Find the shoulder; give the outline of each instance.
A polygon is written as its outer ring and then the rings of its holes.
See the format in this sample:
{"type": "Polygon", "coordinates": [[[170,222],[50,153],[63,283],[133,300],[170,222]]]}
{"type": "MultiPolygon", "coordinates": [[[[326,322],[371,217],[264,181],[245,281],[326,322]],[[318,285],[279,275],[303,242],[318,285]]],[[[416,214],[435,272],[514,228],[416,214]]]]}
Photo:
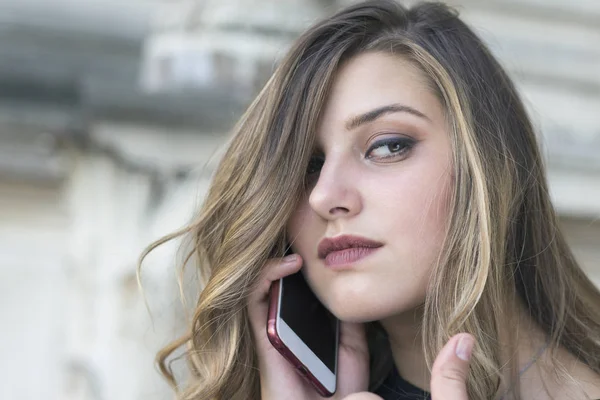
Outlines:
{"type": "Polygon", "coordinates": [[[584,371],[576,377],[576,379],[580,385],[582,389],[590,399],[600,399],[600,375],[594,372],[586,366],[584,371]]]}
{"type": "Polygon", "coordinates": [[[578,392],[585,395],[587,399],[600,399],[600,375],[580,360],[573,356],[565,350],[562,365],[572,379],[573,383],[565,382],[562,384],[563,388],[567,390],[567,394],[578,392]]]}

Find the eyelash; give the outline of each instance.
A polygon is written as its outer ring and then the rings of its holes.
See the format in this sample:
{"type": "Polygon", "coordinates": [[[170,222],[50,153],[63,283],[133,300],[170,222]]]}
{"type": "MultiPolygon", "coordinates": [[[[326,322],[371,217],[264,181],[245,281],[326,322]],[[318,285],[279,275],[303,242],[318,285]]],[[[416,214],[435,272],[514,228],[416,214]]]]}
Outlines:
{"type": "MultiPolygon", "coordinates": [[[[400,145],[401,149],[395,152],[390,149],[391,154],[387,156],[379,157],[380,160],[389,160],[381,162],[391,162],[392,159],[405,156],[413,148],[416,143],[414,139],[406,137],[396,137],[392,138],[388,138],[380,140],[372,144],[366,152],[365,154],[365,158],[370,159],[376,158],[369,155],[376,149],[387,146],[394,145],[400,145]]],[[[325,161],[325,157],[321,155],[315,155],[310,159],[306,174],[307,178],[307,181],[312,181],[320,171],[325,161]]]]}
{"type": "Polygon", "coordinates": [[[368,159],[373,159],[370,155],[373,151],[379,148],[387,146],[391,154],[387,156],[380,157],[379,160],[394,159],[403,156],[413,148],[415,144],[415,140],[410,138],[404,137],[394,137],[380,140],[374,143],[369,148],[364,155],[368,159]],[[402,147],[398,151],[394,152],[390,149],[390,145],[398,145],[402,147]]]}

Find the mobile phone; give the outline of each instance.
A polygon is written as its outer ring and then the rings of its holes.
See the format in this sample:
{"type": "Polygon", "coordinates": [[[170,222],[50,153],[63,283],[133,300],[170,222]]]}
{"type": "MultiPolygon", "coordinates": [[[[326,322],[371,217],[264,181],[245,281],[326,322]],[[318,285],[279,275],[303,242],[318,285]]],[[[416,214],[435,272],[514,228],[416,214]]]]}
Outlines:
{"type": "Polygon", "coordinates": [[[269,312],[267,324],[267,334],[271,343],[296,369],[316,390],[321,396],[328,397],[335,393],[337,384],[337,365],[339,342],[339,320],[321,304],[308,285],[301,271],[274,282],[271,286],[269,312]]]}

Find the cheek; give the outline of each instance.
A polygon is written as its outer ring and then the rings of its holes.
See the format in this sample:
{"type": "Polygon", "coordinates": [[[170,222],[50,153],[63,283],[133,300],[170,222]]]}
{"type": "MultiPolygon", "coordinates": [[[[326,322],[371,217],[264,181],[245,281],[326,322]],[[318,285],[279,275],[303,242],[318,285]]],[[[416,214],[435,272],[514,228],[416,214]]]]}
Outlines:
{"type": "Polygon", "coordinates": [[[422,181],[420,187],[416,187],[411,202],[413,212],[411,214],[415,228],[421,228],[416,230],[415,236],[421,238],[423,235],[430,236],[430,240],[445,232],[449,209],[448,206],[448,176],[439,176],[425,185],[422,181]]]}
{"type": "Polygon", "coordinates": [[[446,169],[440,168],[423,168],[417,172],[405,174],[396,178],[395,182],[388,182],[384,195],[377,206],[381,232],[390,245],[391,257],[394,262],[390,265],[391,269],[389,273],[398,279],[406,279],[411,276],[416,289],[424,294],[429,276],[440,254],[445,236],[449,212],[449,198],[451,183],[451,179],[446,169]],[[389,199],[384,202],[383,197],[389,199]]]}
{"type": "Polygon", "coordinates": [[[286,225],[286,235],[288,242],[293,243],[294,251],[299,253],[299,247],[303,247],[302,245],[305,240],[306,233],[309,228],[310,222],[310,208],[307,201],[302,200],[298,205],[296,209],[290,218],[286,225]]]}
{"type": "Polygon", "coordinates": [[[449,210],[448,206],[450,178],[444,170],[437,173],[408,174],[389,181],[379,192],[377,203],[380,221],[386,223],[390,230],[404,232],[416,238],[440,230],[444,230],[449,210]]]}

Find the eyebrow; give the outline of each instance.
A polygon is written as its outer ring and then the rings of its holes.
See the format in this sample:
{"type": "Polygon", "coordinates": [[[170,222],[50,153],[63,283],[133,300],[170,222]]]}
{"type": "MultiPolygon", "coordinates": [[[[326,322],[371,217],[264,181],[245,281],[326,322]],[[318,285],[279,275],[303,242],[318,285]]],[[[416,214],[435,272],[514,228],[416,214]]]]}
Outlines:
{"type": "Polygon", "coordinates": [[[376,108],[363,114],[353,117],[346,123],[346,129],[351,130],[355,129],[361,125],[371,122],[386,114],[392,113],[405,112],[427,120],[431,122],[431,119],[421,112],[409,106],[404,105],[400,104],[391,104],[376,108]]]}

